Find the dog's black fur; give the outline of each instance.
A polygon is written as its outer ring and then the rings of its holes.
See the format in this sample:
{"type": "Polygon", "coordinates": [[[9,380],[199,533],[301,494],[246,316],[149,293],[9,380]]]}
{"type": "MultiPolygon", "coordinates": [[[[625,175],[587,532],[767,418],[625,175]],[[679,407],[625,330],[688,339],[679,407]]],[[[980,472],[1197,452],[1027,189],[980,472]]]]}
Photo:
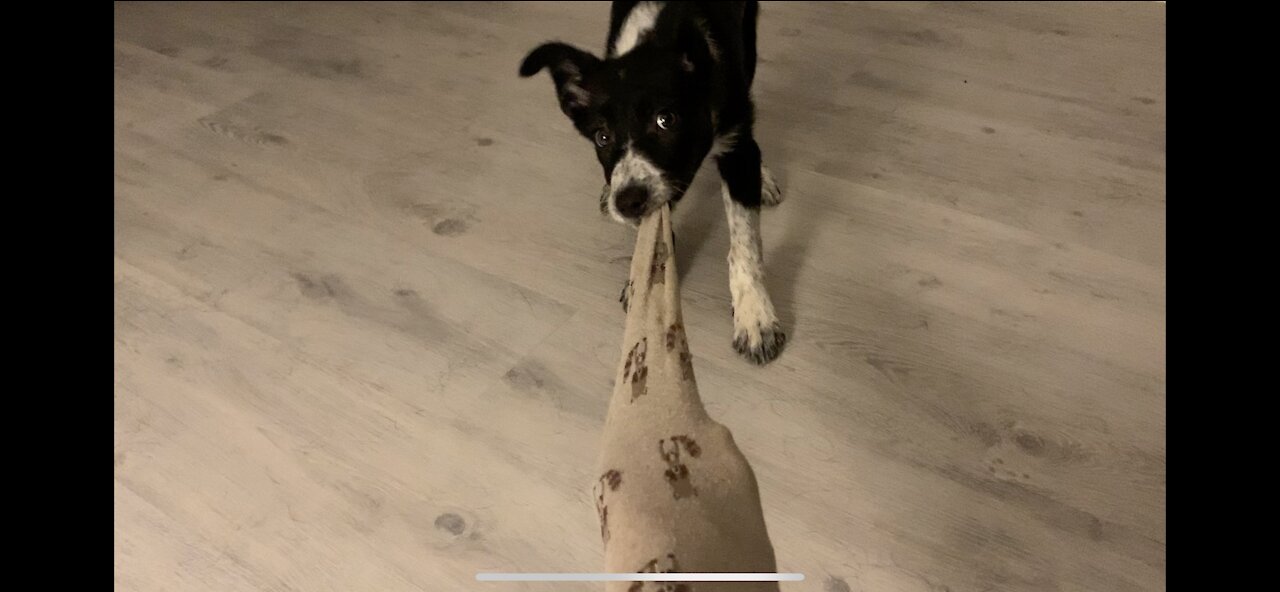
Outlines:
{"type": "Polygon", "coordinates": [[[549,68],[560,107],[580,133],[594,144],[606,181],[600,200],[601,210],[620,221],[634,225],[650,209],[680,200],[708,154],[714,156],[726,193],[731,236],[731,288],[734,293],[736,349],[758,364],[774,359],[785,341],[763,286],[759,260],[758,212],[763,200],[771,205],[780,199],[779,191],[762,168],[760,151],[753,137],[754,108],[750,93],[756,67],[757,2],[628,2],[613,2],[604,60],[565,43],[549,42],[532,50],[520,66],[519,75],[527,77],[549,68]],[[740,255],[735,269],[735,247],[740,255]]]}

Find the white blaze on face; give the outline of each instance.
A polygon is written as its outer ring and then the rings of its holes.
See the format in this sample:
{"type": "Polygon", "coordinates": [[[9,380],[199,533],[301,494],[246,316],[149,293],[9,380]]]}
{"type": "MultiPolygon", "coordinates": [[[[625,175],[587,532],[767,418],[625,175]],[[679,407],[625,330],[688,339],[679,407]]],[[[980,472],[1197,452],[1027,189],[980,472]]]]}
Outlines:
{"type": "Polygon", "coordinates": [[[624,154],[616,163],[610,177],[610,194],[607,200],[607,208],[611,217],[621,222],[630,224],[632,222],[621,215],[617,208],[616,197],[621,190],[629,186],[638,186],[646,188],[649,194],[649,208],[665,203],[670,198],[669,190],[662,173],[652,162],[634,149],[634,145],[628,144],[624,154]]]}
{"type": "Polygon", "coordinates": [[[653,30],[657,18],[663,7],[664,2],[655,2],[648,1],[638,3],[627,16],[616,38],[614,56],[621,56],[634,49],[644,35],[653,30]]]}

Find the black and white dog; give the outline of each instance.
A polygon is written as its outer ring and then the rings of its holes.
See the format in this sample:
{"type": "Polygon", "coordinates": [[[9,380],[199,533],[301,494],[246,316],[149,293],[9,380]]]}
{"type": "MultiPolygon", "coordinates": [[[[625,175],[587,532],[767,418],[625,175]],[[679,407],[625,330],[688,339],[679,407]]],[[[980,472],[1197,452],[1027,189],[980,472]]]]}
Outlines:
{"type": "Polygon", "coordinates": [[[681,199],[706,157],[714,158],[720,174],[730,237],[729,266],[734,322],[734,348],[751,361],[762,365],[777,357],[786,340],[763,282],[759,213],[761,205],[777,205],[782,195],[768,170],[762,166],[761,153],[752,135],[754,106],[749,94],[756,67],[757,2],[613,2],[605,59],[563,43],[546,43],[534,49],[520,65],[520,76],[530,76],[549,68],[561,108],[582,135],[593,142],[607,182],[600,197],[600,210],[621,222],[635,225],[648,210],[681,199]]]}

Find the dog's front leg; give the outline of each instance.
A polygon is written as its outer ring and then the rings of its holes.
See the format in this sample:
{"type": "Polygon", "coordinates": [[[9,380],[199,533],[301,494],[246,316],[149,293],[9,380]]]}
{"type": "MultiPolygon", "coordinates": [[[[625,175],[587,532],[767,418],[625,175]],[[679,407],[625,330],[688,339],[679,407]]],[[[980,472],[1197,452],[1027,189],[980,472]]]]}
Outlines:
{"type": "Polygon", "coordinates": [[[728,257],[729,276],[733,310],[734,330],[733,343],[735,350],[752,362],[758,364],[765,364],[776,358],[785,344],[786,336],[780,327],[773,304],[765,286],[759,221],[762,198],[762,173],[760,152],[754,140],[748,138],[738,142],[731,151],[718,157],[717,163],[722,179],[722,194],[727,216],[730,241],[728,257]]]}

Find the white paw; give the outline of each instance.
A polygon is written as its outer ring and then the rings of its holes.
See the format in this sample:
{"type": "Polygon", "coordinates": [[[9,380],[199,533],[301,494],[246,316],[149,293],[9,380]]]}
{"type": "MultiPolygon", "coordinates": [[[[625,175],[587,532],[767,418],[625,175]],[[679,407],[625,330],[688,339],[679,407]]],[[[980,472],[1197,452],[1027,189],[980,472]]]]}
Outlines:
{"type": "Polygon", "coordinates": [[[775,359],[780,353],[786,343],[786,336],[767,297],[754,290],[749,290],[744,293],[733,310],[734,339],[733,344],[735,350],[750,361],[758,365],[764,365],[775,359]]]}
{"type": "Polygon", "coordinates": [[[761,165],[761,177],[762,181],[761,188],[761,200],[763,205],[770,207],[780,204],[783,200],[783,193],[767,166],[761,165]]]}
{"type": "Polygon", "coordinates": [[[767,364],[777,358],[786,343],[786,335],[777,321],[767,324],[754,323],[743,325],[735,318],[735,324],[733,346],[738,353],[753,363],[759,365],[767,364]]]}

